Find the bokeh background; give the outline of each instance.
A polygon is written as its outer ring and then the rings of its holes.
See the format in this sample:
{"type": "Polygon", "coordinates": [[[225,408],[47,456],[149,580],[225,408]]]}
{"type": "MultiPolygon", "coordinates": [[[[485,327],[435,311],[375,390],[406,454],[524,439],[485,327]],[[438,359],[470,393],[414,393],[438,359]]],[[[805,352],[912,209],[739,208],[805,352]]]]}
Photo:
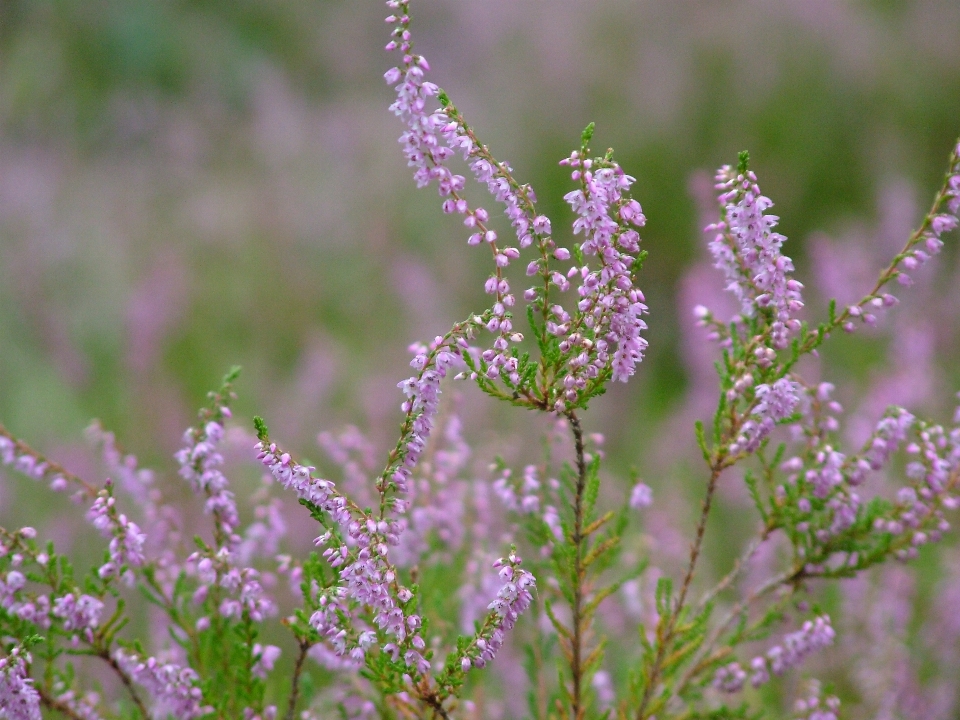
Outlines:
{"type": "MultiPolygon", "coordinates": [[[[390,65],[383,4],[372,0],[151,1],[1,0],[0,5],[0,420],[15,434],[81,470],[92,467],[82,431],[95,416],[146,464],[164,467],[207,392],[232,364],[243,365],[236,411],[239,423],[261,413],[284,444],[317,457],[316,432],[355,423],[382,449],[393,443],[409,342],[429,339],[482,304],[488,256],[467,247],[464,228],[440,212],[435,190],[416,191],[395,140],[402,128],[386,108],[393,99],[381,76],[390,65]]],[[[631,467],[650,484],[661,512],[649,520],[664,565],[682,556],[700,490],[691,423],[711,413],[714,351],[690,320],[694,304],[730,308],[706,259],[702,227],[715,218],[709,178],[747,148],[762,188],[773,200],[805,290],[808,319],[822,318],[829,297],[849,302],[864,292],[928,207],[960,127],[960,4],[952,0],[539,0],[420,0],[414,5],[416,44],[432,65],[432,80],[444,87],[491,150],[533,186],[562,239],[572,217],[562,200],[570,179],[556,163],[578,145],[581,128],[595,121],[594,150],[614,147],[650,222],[641,236],[650,255],[641,280],[650,308],[649,354],[633,380],[599,399],[586,422],[605,436],[610,483],[626,488],[631,467]]],[[[892,401],[949,420],[960,378],[956,360],[960,298],[957,253],[949,246],[877,331],[837,340],[807,372],[834,382],[848,412],[847,437],[858,442],[892,401]]],[[[918,577],[902,581],[907,617],[897,616],[899,645],[920,670],[886,717],[914,717],[943,646],[955,653],[960,628],[924,639],[920,621],[960,555],[947,546],[924,552],[918,577]]],[[[480,468],[498,451],[518,462],[540,427],[463,389],[465,423],[480,468]]],[[[43,526],[46,499],[12,478],[0,488],[0,516],[43,526]]],[[[710,533],[742,536],[743,493],[731,485],[710,533]]],[[[851,680],[844,692],[878,718],[884,681],[874,697],[851,680]]],[[[937,713],[915,717],[952,717],[956,694],[941,688],[937,713]]],[[[469,196],[492,209],[494,204],[475,186],[469,196]]],[[[715,543],[718,568],[730,553],[715,543]]]]}

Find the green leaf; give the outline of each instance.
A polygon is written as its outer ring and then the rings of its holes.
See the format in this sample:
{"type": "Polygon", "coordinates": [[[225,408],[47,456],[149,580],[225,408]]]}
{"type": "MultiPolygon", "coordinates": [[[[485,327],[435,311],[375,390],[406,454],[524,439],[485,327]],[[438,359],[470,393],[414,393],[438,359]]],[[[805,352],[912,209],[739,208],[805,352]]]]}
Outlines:
{"type": "Polygon", "coordinates": [[[599,493],[600,483],[599,469],[600,465],[600,455],[596,453],[586,469],[586,486],[584,492],[584,519],[589,522],[592,518],[599,493]]]}
{"type": "Polygon", "coordinates": [[[702,453],[703,459],[708,466],[712,464],[709,449],[705,437],[705,430],[703,422],[700,420],[695,421],[695,432],[698,445],[702,453]]]}

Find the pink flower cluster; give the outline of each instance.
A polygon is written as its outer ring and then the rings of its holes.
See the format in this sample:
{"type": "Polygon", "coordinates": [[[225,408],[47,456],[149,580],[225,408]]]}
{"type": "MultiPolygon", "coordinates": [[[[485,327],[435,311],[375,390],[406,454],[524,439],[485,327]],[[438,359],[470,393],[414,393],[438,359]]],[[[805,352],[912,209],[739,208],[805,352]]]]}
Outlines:
{"type": "Polygon", "coordinates": [[[897,551],[897,557],[902,560],[915,558],[919,548],[930,541],[938,541],[951,526],[944,516],[943,509],[954,509],[960,505],[957,495],[958,475],[960,471],[960,426],[947,432],[942,426],[918,422],[917,431],[917,440],[907,446],[906,451],[917,458],[907,464],[906,473],[913,482],[912,486],[901,488],[897,496],[897,508],[893,517],[885,521],[877,518],[876,529],[897,535],[909,534],[910,545],[897,551]]]}
{"type": "Polygon", "coordinates": [[[164,718],[171,716],[181,720],[192,720],[211,712],[213,708],[203,705],[203,695],[198,683],[199,677],[191,668],[179,666],[173,663],[164,663],[153,657],[143,659],[132,652],[117,650],[113,656],[118,666],[132,681],[145,688],[153,699],[152,714],[154,718],[164,718]]]}
{"type": "Polygon", "coordinates": [[[72,690],[66,690],[56,696],[56,702],[61,706],[66,708],[72,713],[71,717],[80,720],[103,720],[97,709],[100,702],[100,695],[95,692],[88,692],[81,695],[72,690]]]}
{"type": "MultiPolygon", "coordinates": [[[[239,524],[239,517],[233,493],[229,489],[229,482],[220,469],[223,463],[223,457],[216,449],[223,436],[223,426],[219,422],[209,421],[201,428],[189,428],[184,435],[184,447],[176,453],[175,457],[180,465],[180,476],[189,481],[195,492],[204,493],[207,497],[204,507],[205,513],[213,515],[217,528],[218,542],[223,542],[225,547],[234,548],[242,539],[235,532],[239,524]]],[[[219,411],[226,417],[230,417],[229,407],[218,407],[219,411]]]]}
{"type": "Polygon", "coordinates": [[[82,633],[88,642],[93,642],[93,632],[99,625],[101,615],[104,608],[104,603],[98,599],[89,595],[75,592],[56,599],[53,604],[52,615],[62,619],[64,631],[82,633]]]}
{"type": "MultiPolygon", "coordinates": [[[[634,286],[632,270],[639,248],[640,237],[636,230],[628,226],[642,227],[646,221],[639,204],[625,195],[635,180],[612,161],[581,158],[578,151],[561,163],[573,167],[572,178],[581,182],[581,189],[572,191],[563,197],[578,216],[573,225],[574,233],[586,236],[580,246],[583,255],[596,257],[601,267],[592,271],[586,266],[571,269],[568,277],[580,276],[578,311],[583,314],[583,324],[594,333],[594,342],[575,333],[566,338],[570,348],[581,346],[583,350],[569,362],[569,373],[564,379],[564,385],[572,396],[609,364],[613,379],[626,382],[642,359],[648,343],[639,333],[648,327],[640,317],[648,311],[643,293],[634,286]]],[[[557,327],[552,332],[561,338],[569,332],[569,319],[557,306],[551,309],[557,327]]],[[[554,280],[563,291],[568,285],[562,276],[554,280]]]]}
{"type": "Polygon", "coordinates": [[[152,470],[139,468],[135,455],[123,454],[117,446],[114,433],[104,429],[99,421],[95,421],[86,429],[86,435],[91,442],[101,446],[101,457],[110,477],[140,504],[152,504],[149,490],[154,481],[154,474],[152,470]]]}
{"type": "Polygon", "coordinates": [[[515,553],[511,553],[507,558],[500,558],[493,564],[499,571],[499,576],[504,583],[498,592],[497,596],[488,606],[495,619],[493,624],[484,628],[474,642],[471,649],[464,656],[461,661],[461,669],[466,672],[472,666],[481,668],[494,659],[505,638],[505,632],[513,628],[518,618],[532,603],[532,591],[537,586],[533,575],[519,567],[523,560],[515,553]]]}
{"type": "MultiPolygon", "coordinates": [[[[901,408],[892,408],[879,422],[859,455],[848,457],[828,444],[817,446],[811,467],[804,473],[804,479],[812,485],[814,497],[824,499],[844,481],[851,486],[859,486],[864,482],[869,472],[882,469],[892,455],[906,439],[907,433],[916,420],[913,415],[901,408]]],[[[782,464],[781,469],[792,474],[787,480],[794,482],[804,465],[802,457],[793,457],[782,464]]],[[[835,418],[829,416],[826,429],[833,431],[839,428],[835,418]]],[[[839,404],[831,403],[832,409],[839,409],[839,404]]],[[[817,392],[825,398],[826,392],[822,389],[817,392]]]]}
{"type": "Polygon", "coordinates": [[[36,480],[43,479],[46,475],[51,474],[50,487],[57,492],[67,489],[68,481],[59,473],[53,472],[49,464],[29,452],[24,452],[12,438],[7,436],[0,427],[0,463],[12,467],[19,472],[36,480]]]}
{"type": "Polygon", "coordinates": [[[446,167],[445,162],[457,150],[462,152],[477,180],[486,186],[498,201],[505,203],[507,215],[516,230],[522,248],[532,243],[531,228],[538,234],[549,234],[549,221],[545,218],[532,219],[524,205],[532,206],[534,195],[529,186],[517,187],[511,182],[509,166],[503,163],[496,164],[482,152],[461,124],[450,118],[444,109],[426,110],[428,98],[439,94],[438,86],[424,80],[424,73],[430,66],[424,57],[413,54],[407,9],[408,3],[403,0],[389,0],[386,5],[396,12],[385,19],[387,23],[394,25],[393,38],[387,46],[388,51],[399,50],[403,53],[402,66],[391,68],[384,76],[388,84],[395,87],[398,99],[389,107],[409,128],[399,137],[409,166],[414,168],[414,178],[420,188],[436,180],[443,203],[443,212],[464,214],[464,226],[473,231],[468,240],[469,245],[487,244],[491,248],[496,269],[485,285],[485,291],[495,299],[486,328],[500,335],[492,353],[499,361],[490,366],[495,378],[508,359],[504,354],[507,344],[520,338],[511,333],[512,323],[508,309],[516,303],[508,282],[501,270],[520,256],[517,247],[497,247],[497,232],[485,226],[490,216],[484,208],[472,209],[460,193],[465,187],[465,178],[446,167]]]}
{"type": "MultiPolygon", "coordinates": [[[[207,599],[211,587],[218,585],[232,595],[221,600],[217,612],[224,617],[241,617],[245,612],[254,622],[262,622],[265,617],[276,614],[275,604],[266,594],[260,582],[260,573],[252,568],[235,566],[232,552],[222,547],[213,558],[198,552],[191,554],[187,560],[187,567],[198,580],[200,584],[193,596],[194,603],[201,604],[207,599]]],[[[199,630],[209,627],[209,618],[203,617],[196,623],[199,630]]]]}
{"type": "Polygon", "coordinates": [[[730,447],[731,454],[755,452],[777,423],[791,416],[797,407],[800,399],[800,385],[786,376],[770,384],[757,385],[755,392],[755,405],[749,418],[742,424],[738,438],[730,447]]]}
{"type": "Polygon", "coordinates": [[[708,227],[706,231],[718,231],[709,246],[717,268],[723,272],[729,289],[740,300],[743,317],[753,317],[759,308],[768,309],[772,312],[771,342],[772,348],[781,349],[787,346],[790,336],[801,327],[796,315],[803,306],[801,295],[802,284],[788,276],[794,269],[792,260],[780,252],[786,238],[773,230],[779,221],[776,216],[764,214],[774,203],[760,193],[755,174],[751,171],[737,175],[731,166],[724,166],[718,171],[716,188],[721,191],[719,200],[724,209],[724,218],[718,223],[708,227]]]}
{"type": "Polygon", "coordinates": [[[389,109],[409,127],[399,138],[409,166],[415,168],[414,177],[418,187],[424,187],[434,180],[438,183],[441,195],[446,196],[464,188],[464,177],[454,174],[444,166],[444,161],[453,154],[453,150],[440,142],[439,131],[446,123],[446,117],[442,110],[427,113],[426,108],[427,99],[438,94],[437,85],[424,81],[424,72],[430,68],[425,58],[413,55],[410,32],[408,28],[409,18],[405,13],[406,2],[389,2],[388,6],[401,12],[400,16],[392,15],[385,19],[387,23],[396,25],[393,34],[395,38],[387,46],[388,50],[400,49],[403,54],[403,68],[393,67],[383,76],[389,85],[396,86],[397,98],[389,109]]]}
{"type": "Polygon", "coordinates": [[[115,506],[116,499],[107,491],[100,492],[87,514],[87,518],[96,529],[105,537],[110,537],[108,562],[101,566],[98,571],[101,578],[120,576],[122,571],[124,580],[128,585],[132,585],[134,578],[131,568],[143,565],[146,559],[144,552],[146,537],[137,524],[128,519],[124,514],[117,513],[115,506]]]}
{"type": "Polygon", "coordinates": [[[0,658],[0,707],[4,712],[4,716],[9,720],[41,720],[40,705],[40,697],[28,675],[27,665],[31,662],[31,655],[18,646],[13,649],[8,657],[0,658]]]}
{"type": "MultiPolygon", "coordinates": [[[[335,491],[333,483],[312,477],[312,468],[296,464],[287,453],[280,452],[275,444],[266,445],[262,442],[257,445],[259,460],[270,469],[277,481],[327,512],[347,536],[349,545],[335,540],[330,532],[317,539],[317,545],[329,545],[322,554],[332,567],[339,569],[342,585],[320,599],[321,606],[311,619],[311,623],[320,634],[328,638],[339,656],[348,652],[348,630],[342,627],[341,614],[345,614],[344,600],[350,599],[371,612],[375,624],[394,640],[383,646],[383,651],[399,657],[402,646],[408,648],[403,653],[404,661],[420,674],[426,673],[431,665],[422,655],[426,643],[418,633],[421,623],[419,615],[405,613],[400,604],[413,597],[407,589],[396,587],[396,572],[387,561],[388,545],[399,544],[399,525],[393,520],[376,520],[372,517],[354,518],[344,498],[335,491]]],[[[361,635],[363,641],[351,646],[365,651],[371,637],[361,635]]]]}
{"type": "Polygon", "coordinates": [[[947,190],[943,198],[946,202],[946,213],[942,207],[930,217],[918,239],[916,245],[923,244],[923,249],[913,247],[905,254],[898,267],[897,281],[903,285],[909,285],[913,283],[907,272],[915,270],[927,262],[931,256],[939,253],[943,246],[942,235],[956,229],[960,223],[958,216],[960,209],[960,144],[954,150],[947,182],[947,190]]]}
{"type": "MultiPolygon", "coordinates": [[[[36,530],[31,527],[25,527],[12,534],[10,546],[0,543],[0,558],[9,558],[10,570],[4,575],[0,575],[0,607],[7,615],[34,623],[38,628],[47,629],[51,624],[50,614],[51,608],[50,597],[44,594],[34,595],[25,591],[27,586],[27,577],[21,570],[26,559],[24,553],[20,551],[23,547],[22,541],[36,538],[36,530]]],[[[45,553],[39,553],[32,558],[41,566],[46,565],[50,559],[45,553]]]]}
{"type": "MultiPolygon", "coordinates": [[[[756,657],[751,661],[749,681],[753,687],[757,687],[769,681],[772,673],[778,676],[790,669],[799,666],[807,656],[832,644],[835,637],[835,632],[826,614],[804,622],[800,630],[786,635],[781,645],[776,645],[769,649],[765,655],[756,657]]],[[[749,674],[735,661],[719,669],[714,678],[714,687],[725,692],[732,693],[741,691],[749,674]]]]}
{"type": "Polygon", "coordinates": [[[415,346],[416,355],[410,364],[418,373],[397,384],[407,398],[401,405],[401,410],[412,419],[412,425],[405,439],[405,455],[402,463],[394,470],[391,479],[400,493],[406,492],[412,469],[416,466],[432,431],[439,406],[440,382],[447,374],[448,369],[459,359],[457,352],[451,351],[445,343],[443,338],[437,337],[431,348],[415,346]]]}

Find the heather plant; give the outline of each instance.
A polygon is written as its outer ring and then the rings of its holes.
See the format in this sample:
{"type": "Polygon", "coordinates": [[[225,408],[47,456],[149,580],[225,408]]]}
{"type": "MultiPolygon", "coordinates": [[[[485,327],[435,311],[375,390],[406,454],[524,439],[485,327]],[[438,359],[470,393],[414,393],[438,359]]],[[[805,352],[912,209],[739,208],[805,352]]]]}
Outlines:
{"type": "MultiPolygon", "coordinates": [[[[429,63],[414,50],[408,1],[389,0],[390,50],[400,59],[384,76],[397,95],[390,109],[405,126],[399,141],[418,187],[437,186],[445,213],[462,217],[467,244],[490,253],[493,267],[483,286],[492,303],[425,344],[412,344],[411,376],[402,381],[400,437],[381,465],[360,430],[321,434],[321,445],[343,474],[335,483],[270,435],[266,419],[253,418],[254,439],[231,415],[238,370],[231,371],[183,438],[176,465],[207,518],[205,530],[192,535],[189,512],[98,423],[89,428],[108,478],[101,483],[85,480],[0,427],[0,460],[19,474],[71,494],[106,545],[97,563],[75,562],[28,526],[0,530],[0,717],[134,718],[491,718],[505,693],[485,678],[500,662],[526,674],[524,715],[533,718],[748,718],[771,708],[768,689],[836,642],[837,633],[814,588],[917,557],[948,530],[960,471],[960,411],[948,424],[920,418],[900,406],[885,410],[862,447],[845,448],[834,385],[815,378],[817,352],[833,335],[875,325],[899,303],[894,288],[910,286],[915,270],[938,254],[960,211],[960,144],[955,147],[931,209],[865,294],[814,324],[804,319],[803,289],[745,152],[715,175],[716,213],[708,249],[738,309],[731,319],[700,305],[696,321],[716,347],[718,390],[714,417],[693,427],[702,457],[702,503],[680,575],[654,571],[631,535],[636,516],[658,500],[638,477],[618,503],[602,487],[603,437],[588,431],[590,402],[636,374],[647,346],[640,233],[646,218],[612,149],[597,155],[590,124],[563,164],[573,185],[564,198],[576,219],[565,241],[537,206],[537,195],[482,143],[447,94],[426,79],[429,63]],[[459,381],[500,402],[549,419],[541,461],[519,469],[493,457],[488,477],[470,477],[470,453],[456,406],[440,394],[459,381]],[[753,507],[755,532],[718,582],[701,578],[707,524],[721,483],[744,482],[753,507]],[[251,511],[240,508],[228,477],[224,446],[247,442],[268,478],[251,511]],[[279,497],[290,493],[316,524],[315,552],[301,559],[282,552],[287,526],[279,497]],[[457,156],[503,208],[511,230],[498,233],[493,214],[468,198],[466,177],[450,169],[457,156]],[[877,474],[898,477],[894,487],[868,492],[877,474]],[[742,582],[766,552],[769,573],[742,582]],[[634,613],[610,606],[633,599],[634,613]]],[[[792,706],[796,718],[838,718],[839,696],[812,679],[792,706]]]]}

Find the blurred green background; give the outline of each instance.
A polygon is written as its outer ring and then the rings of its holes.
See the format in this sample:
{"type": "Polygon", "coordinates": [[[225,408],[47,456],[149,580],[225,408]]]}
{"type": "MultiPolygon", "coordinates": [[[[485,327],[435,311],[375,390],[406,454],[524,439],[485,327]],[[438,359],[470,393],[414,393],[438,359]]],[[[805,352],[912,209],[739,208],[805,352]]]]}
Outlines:
{"type": "MultiPolygon", "coordinates": [[[[275,417],[290,442],[307,442],[319,428],[355,421],[392,433],[407,342],[431,337],[480,304],[487,259],[466,247],[463,229],[441,213],[433,190],[415,191],[394,140],[402,128],[385,109],[392,99],[380,76],[389,66],[382,3],[370,1],[172,2],[40,2],[5,0],[0,6],[0,415],[12,430],[41,444],[75,438],[91,416],[120,431],[125,444],[150,459],[175,447],[185,420],[230,364],[244,365],[239,409],[275,417]]],[[[921,207],[929,201],[960,123],[960,5],[954,2],[591,1],[573,2],[426,0],[414,6],[418,48],[432,62],[432,78],[447,90],[494,152],[534,187],[558,228],[570,217],[561,197],[570,183],[556,161],[570,152],[586,122],[597,122],[596,148],[615,147],[650,220],[643,239],[650,256],[642,281],[651,305],[651,352],[637,379],[608,402],[623,442],[678,404],[687,382],[679,336],[678,281],[702,252],[701,221],[689,188],[692,173],[711,170],[749,148],[764,190],[773,198],[815,308],[804,241],[816,231],[839,232],[853,218],[878,218],[877,192],[892,178],[910,183],[921,207]]],[[[471,197],[491,208],[494,204],[476,187],[471,197]]]]}
{"type": "MultiPolygon", "coordinates": [[[[369,0],[172,1],[0,0],[0,421],[55,457],[74,458],[89,418],[97,417],[148,464],[166,463],[205,395],[232,364],[243,365],[236,417],[263,414],[284,443],[316,456],[315,433],[356,422],[383,448],[393,443],[409,342],[429,339],[482,304],[488,257],[469,248],[458,220],[442,215],[434,189],[417,191],[395,141],[403,128],[386,109],[393,99],[381,76],[390,66],[383,3],[369,0]]],[[[650,304],[650,352],[633,381],[601,398],[587,424],[608,434],[609,468],[620,477],[634,464],[662,499],[674,476],[697,466],[681,459],[692,446],[691,422],[706,405],[690,399],[709,390],[711,351],[691,330],[690,307],[717,297],[716,282],[704,267],[702,227],[712,219],[703,197],[714,169],[748,148],[762,188],[773,199],[806,292],[809,319],[820,318],[830,290],[849,284],[862,291],[928,206],[960,127],[960,4],[953,0],[801,0],[421,0],[414,4],[416,42],[433,74],[493,152],[533,185],[560,238],[569,238],[568,175],[556,163],[576,146],[583,126],[596,121],[594,149],[615,148],[649,220],[642,239],[650,255],[640,281],[650,304]]],[[[826,353],[825,377],[849,382],[840,399],[846,403],[890,377],[881,398],[947,411],[957,382],[955,254],[950,247],[913,312],[937,322],[923,367],[896,354],[912,341],[896,328],[838,343],[826,353]]],[[[464,389],[468,431],[482,444],[506,432],[510,447],[520,448],[529,418],[499,409],[464,389]]],[[[696,502],[695,484],[664,504],[696,502]]],[[[468,197],[494,211],[482,188],[470,187],[468,197]]],[[[5,489],[0,514],[19,514],[5,489]]]]}

